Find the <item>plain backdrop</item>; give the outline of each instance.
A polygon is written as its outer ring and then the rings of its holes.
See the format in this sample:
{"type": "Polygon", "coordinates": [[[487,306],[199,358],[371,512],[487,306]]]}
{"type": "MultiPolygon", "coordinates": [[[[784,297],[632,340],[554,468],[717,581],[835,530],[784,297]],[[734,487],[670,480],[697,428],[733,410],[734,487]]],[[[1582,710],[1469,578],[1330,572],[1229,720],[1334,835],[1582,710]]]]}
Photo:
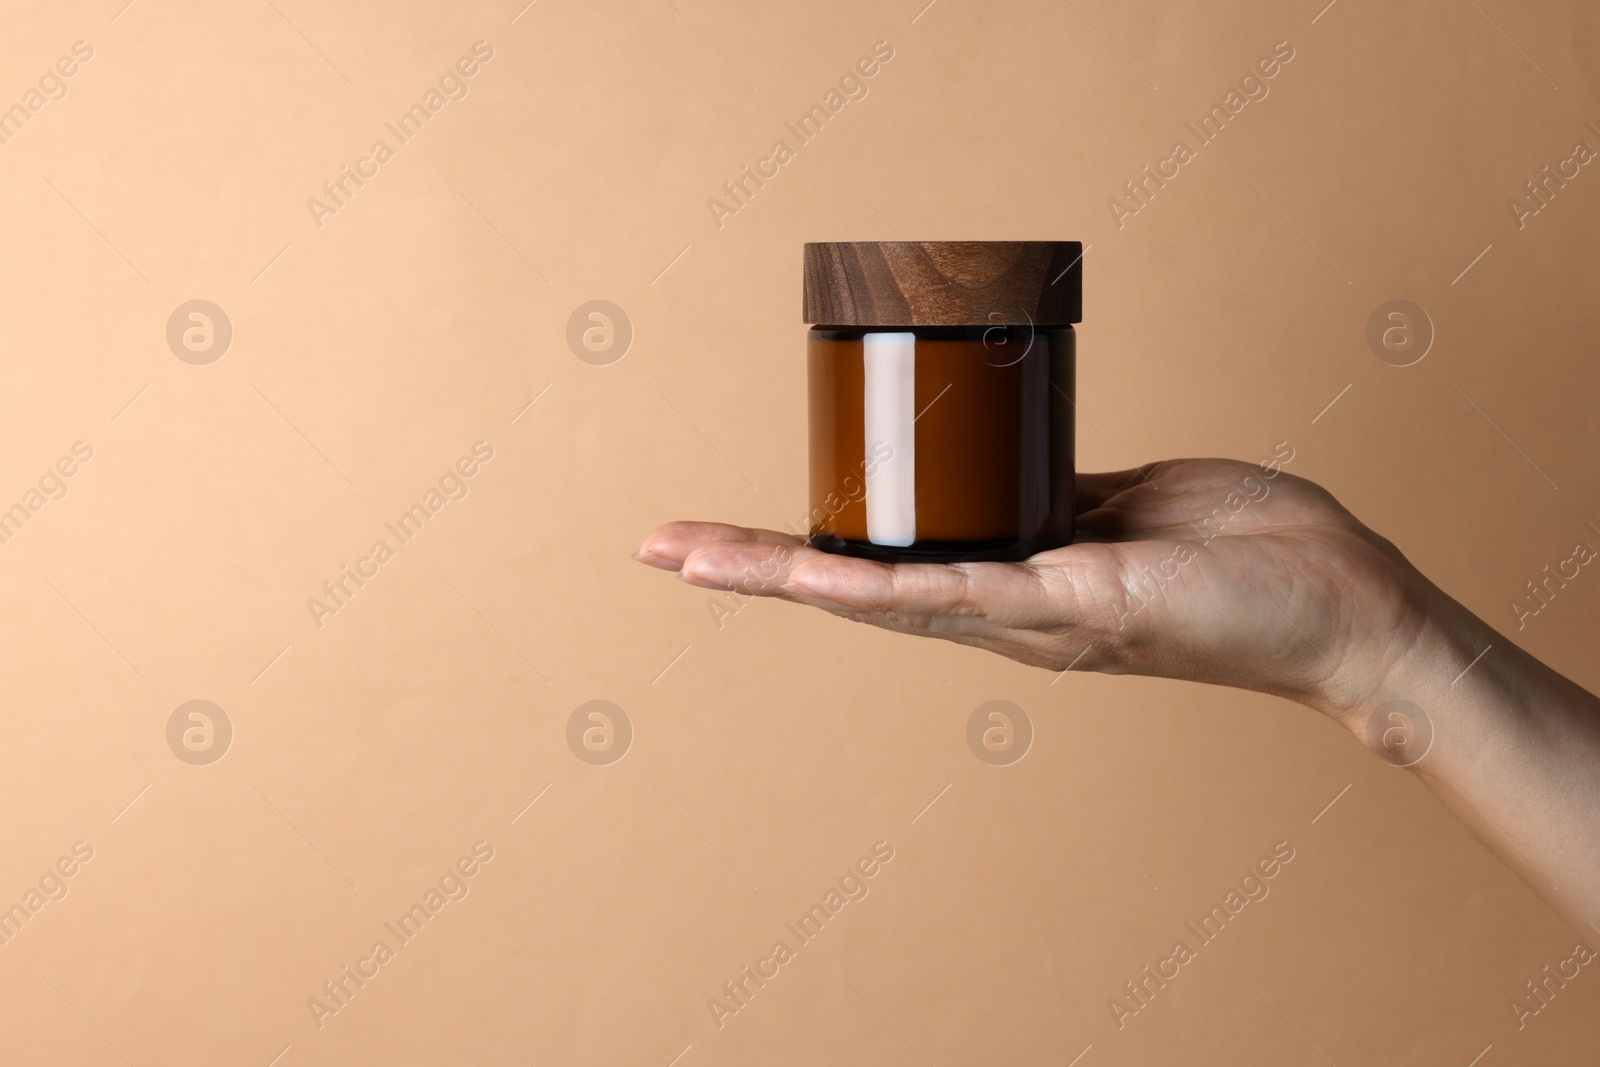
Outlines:
{"type": "Polygon", "coordinates": [[[810,239],[1075,239],[1087,244],[1078,379],[1080,468],[1112,470],[1163,457],[1295,455],[1287,470],[1322,482],[1450,592],[1557,669],[1595,689],[1600,576],[1584,569],[1519,629],[1513,603],[1580,544],[1600,545],[1595,300],[1600,175],[1574,149],[1600,150],[1600,15],[1587,3],[1413,2],[739,4],[722,0],[356,3],[11,2],[0,39],[1,146],[0,505],[26,515],[0,546],[5,710],[0,759],[0,904],[24,908],[0,953],[0,1029],[13,1062],[170,1064],[799,1064],[1592,1063],[1600,974],[1587,966],[1520,1027],[1510,1003],[1579,939],[1416,782],[1310,711],[1264,696],[1162,681],[1044,673],[971,650],[690,588],[628,559],[650,528],[676,517],[783,526],[807,511],[801,244],[810,239]],[[1024,709],[1033,740],[1010,766],[980,761],[966,740],[973,710],[999,699],[1024,709]],[[1433,335],[1424,359],[1400,368],[1368,346],[1368,319],[1393,299],[1420,307],[1433,335]],[[1209,945],[1185,932],[1282,841],[1295,856],[1209,945]],[[787,929],[880,842],[894,854],[808,944],[787,929]],[[593,299],[622,310],[630,343],[579,359],[568,322],[593,299]],[[1196,956],[1120,1026],[1108,1003],[1183,939],[1196,956]],[[1206,144],[1189,130],[1277,48],[1292,53],[1206,144]],[[205,330],[173,348],[168,319],[194,299],[222,309],[233,335],[221,359],[205,330]],[[569,719],[590,700],[611,701],[609,764],[569,737],[569,719]],[[781,142],[792,156],[736,206],[722,190],[781,142]],[[1124,189],[1183,140],[1193,156],[1139,203],[1124,189]],[[781,942],[793,956],[738,1003],[723,990],[781,942]],[[786,128],[833,91],[840,107],[806,144],[786,128]],[[387,927],[420,902],[428,922],[404,943],[387,927]],[[405,541],[386,527],[419,503],[430,518],[405,541]],[[428,120],[403,140],[389,127],[417,103],[428,120]],[[880,41],[893,57],[840,88],[880,41]],[[174,710],[208,700],[210,730],[174,710]],[[48,477],[80,441],[93,457],[48,477]]]}

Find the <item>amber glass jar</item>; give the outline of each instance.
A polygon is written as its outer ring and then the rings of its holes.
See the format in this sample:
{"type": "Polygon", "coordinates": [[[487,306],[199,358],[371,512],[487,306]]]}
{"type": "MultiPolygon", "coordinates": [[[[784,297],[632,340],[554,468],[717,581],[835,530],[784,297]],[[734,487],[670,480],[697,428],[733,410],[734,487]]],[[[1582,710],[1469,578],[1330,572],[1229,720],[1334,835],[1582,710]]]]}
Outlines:
{"type": "Polygon", "coordinates": [[[1016,560],[1071,542],[1073,531],[1074,323],[1081,319],[1081,245],[1075,242],[853,242],[806,245],[805,319],[813,324],[808,341],[811,542],[822,550],[886,561],[1016,560]]]}

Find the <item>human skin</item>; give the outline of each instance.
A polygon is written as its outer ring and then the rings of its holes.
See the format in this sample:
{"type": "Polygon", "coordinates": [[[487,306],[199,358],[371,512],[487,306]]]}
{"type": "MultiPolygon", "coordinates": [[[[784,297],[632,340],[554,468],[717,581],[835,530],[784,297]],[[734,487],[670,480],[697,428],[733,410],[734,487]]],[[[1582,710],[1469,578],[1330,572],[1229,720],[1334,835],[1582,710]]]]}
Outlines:
{"type": "Polygon", "coordinates": [[[1076,478],[1078,542],[1017,563],[887,564],[820,552],[792,534],[704,522],[671,522],[647,536],[635,558],[697,586],[808,604],[855,621],[980,647],[1036,667],[1169,677],[1260,691],[1302,703],[1334,719],[1388,760],[1408,767],[1544,900],[1586,935],[1600,916],[1600,700],[1524,652],[1429,581],[1388,541],[1360,523],[1322,487],[1275,468],[1217,459],[1186,459],[1076,478]],[[1412,705],[1423,710],[1433,735],[1429,743],[1412,705]]]}

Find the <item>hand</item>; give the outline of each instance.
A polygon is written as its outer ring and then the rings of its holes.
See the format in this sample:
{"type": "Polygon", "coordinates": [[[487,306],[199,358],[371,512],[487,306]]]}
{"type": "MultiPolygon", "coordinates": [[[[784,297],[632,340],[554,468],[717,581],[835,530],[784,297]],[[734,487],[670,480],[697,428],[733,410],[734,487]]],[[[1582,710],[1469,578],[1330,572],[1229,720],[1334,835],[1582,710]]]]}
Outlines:
{"type": "Polygon", "coordinates": [[[1366,742],[1368,721],[1381,723],[1396,700],[1431,724],[1424,752],[1378,753],[1409,768],[1497,854],[1580,931],[1600,910],[1600,702],[1520,649],[1430,583],[1387,541],[1361,524],[1322,488],[1276,468],[1222,460],[1175,460],[1122,472],[1077,477],[1078,542],[1018,563],[884,564],[819,552],[797,536],[712,523],[677,522],[648,536],[636,557],[696,585],[811,604],[853,620],[981,647],[1045,668],[1145,674],[1220,684],[1283,695],[1327,713],[1366,742]]]}
{"type": "Polygon", "coordinates": [[[1017,563],[885,564],[819,552],[797,536],[712,523],[680,522],[665,525],[646,538],[637,558],[698,586],[776,597],[813,605],[850,619],[981,647],[1038,667],[1164,676],[1260,690],[1296,699],[1343,717],[1369,704],[1394,655],[1410,646],[1422,624],[1426,583],[1392,545],[1362,525],[1321,487],[1268,466],[1225,460],[1175,460],[1117,473],[1080,475],[1076,481],[1078,542],[1017,563]]]}

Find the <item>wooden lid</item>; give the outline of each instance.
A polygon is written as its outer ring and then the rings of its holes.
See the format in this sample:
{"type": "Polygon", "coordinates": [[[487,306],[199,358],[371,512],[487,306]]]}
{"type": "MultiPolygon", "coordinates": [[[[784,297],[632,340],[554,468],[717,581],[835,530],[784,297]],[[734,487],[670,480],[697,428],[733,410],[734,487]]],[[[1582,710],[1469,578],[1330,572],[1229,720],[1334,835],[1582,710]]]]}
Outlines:
{"type": "Polygon", "coordinates": [[[1081,242],[1072,241],[948,241],[944,242],[817,242],[804,245],[804,321],[808,324],[844,326],[1026,325],[1057,325],[1081,322],[1081,242]]]}

